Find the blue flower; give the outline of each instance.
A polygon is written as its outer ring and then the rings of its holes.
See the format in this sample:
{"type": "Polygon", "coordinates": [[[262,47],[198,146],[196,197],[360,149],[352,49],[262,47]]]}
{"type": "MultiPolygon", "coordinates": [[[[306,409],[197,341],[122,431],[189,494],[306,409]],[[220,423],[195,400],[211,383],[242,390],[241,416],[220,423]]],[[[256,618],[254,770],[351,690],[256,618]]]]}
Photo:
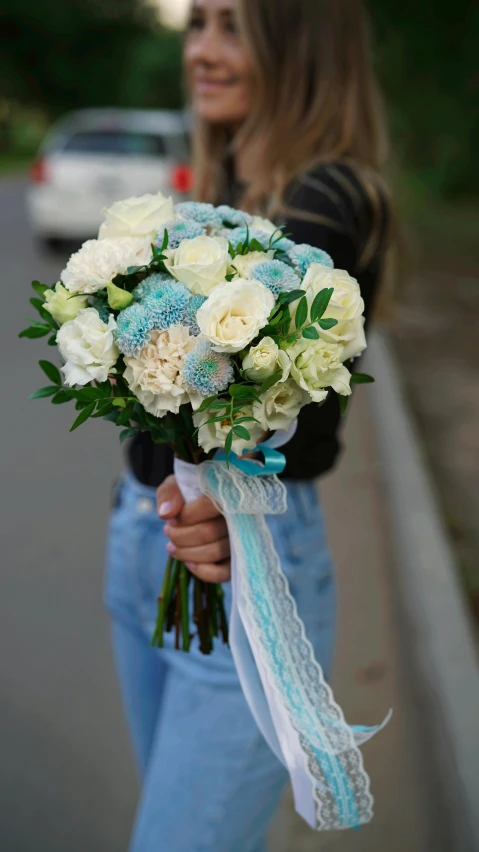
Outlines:
{"type": "Polygon", "coordinates": [[[104,323],[108,324],[111,313],[108,309],[107,303],[102,299],[98,297],[95,297],[92,302],[92,306],[98,311],[100,318],[104,323]]]}
{"type": "Polygon", "coordinates": [[[114,333],[117,346],[123,354],[128,356],[137,354],[150,339],[150,332],[154,326],[154,321],[151,312],[144,306],[140,304],[133,304],[119,313],[117,319],[117,327],[114,333]]]}
{"type": "Polygon", "coordinates": [[[192,219],[186,220],[168,220],[159,230],[155,238],[154,243],[157,248],[161,247],[163,243],[165,230],[168,232],[168,248],[174,249],[177,248],[183,239],[192,239],[205,234],[204,228],[197,222],[192,219]]]}
{"type": "Polygon", "coordinates": [[[233,208],[228,205],[219,205],[216,209],[221,218],[223,223],[233,227],[241,227],[252,222],[253,217],[247,212],[233,208]]]}
{"type": "Polygon", "coordinates": [[[297,244],[288,253],[289,258],[300,275],[304,277],[309,266],[313,263],[319,263],[333,269],[334,265],[333,261],[329,254],[318,248],[305,244],[297,244]]]}
{"type": "Polygon", "coordinates": [[[267,260],[254,266],[251,271],[251,277],[259,281],[269,288],[276,298],[280,293],[292,290],[300,286],[300,281],[298,277],[288,264],[278,260],[267,260]]]}
{"type": "Polygon", "coordinates": [[[184,284],[176,281],[162,282],[149,290],[142,299],[141,304],[148,312],[152,316],[153,322],[154,329],[165,330],[171,326],[183,324],[185,319],[188,303],[190,299],[190,292],[184,284]]]}
{"type": "Polygon", "coordinates": [[[195,295],[191,295],[186,307],[184,322],[190,329],[191,334],[196,336],[201,332],[197,324],[197,320],[196,315],[198,310],[206,300],[205,296],[193,294],[195,295]]]}
{"type": "Polygon", "coordinates": [[[182,372],[183,378],[188,389],[206,397],[217,393],[227,388],[234,378],[233,366],[230,358],[227,354],[215,352],[208,341],[200,341],[185,357],[182,372]]]}
{"type": "Polygon", "coordinates": [[[132,291],[135,301],[140,301],[149,293],[157,289],[161,285],[174,282],[174,279],[167,273],[160,272],[158,273],[154,273],[150,275],[138,284],[136,288],[132,291]]]}
{"type": "Polygon", "coordinates": [[[256,228],[247,229],[246,227],[238,227],[227,231],[226,229],[222,232],[232,244],[235,250],[240,243],[244,243],[248,237],[250,243],[254,238],[261,244],[264,250],[268,249],[270,244],[271,234],[256,228]]]}
{"type": "Polygon", "coordinates": [[[292,240],[287,237],[282,237],[277,240],[275,239],[273,247],[276,250],[280,250],[286,253],[293,249],[296,245],[293,240],[292,240]]]}
{"type": "Polygon", "coordinates": [[[221,217],[214,206],[212,204],[201,202],[188,201],[182,202],[176,205],[175,210],[183,219],[193,220],[204,227],[221,227],[222,223],[221,217]]]}

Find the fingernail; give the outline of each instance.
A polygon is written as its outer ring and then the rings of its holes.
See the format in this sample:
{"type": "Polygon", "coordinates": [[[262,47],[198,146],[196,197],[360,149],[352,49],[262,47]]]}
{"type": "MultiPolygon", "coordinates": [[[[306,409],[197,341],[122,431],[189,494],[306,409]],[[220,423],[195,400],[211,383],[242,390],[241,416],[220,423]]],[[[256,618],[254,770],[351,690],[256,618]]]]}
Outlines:
{"type": "Polygon", "coordinates": [[[171,542],[168,542],[166,546],[166,549],[168,553],[173,554],[175,553],[176,549],[175,545],[171,542]]]}
{"type": "Polygon", "coordinates": [[[196,567],[196,563],[192,562],[185,562],[186,567],[192,570],[196,567]]]}
{"type": "Polygon", "coordinates": [[[169,514],[172,510],[173,506],[171,502],[167,501],[160,504],[159,511],[160,516],[163,516],[169,514]]]}

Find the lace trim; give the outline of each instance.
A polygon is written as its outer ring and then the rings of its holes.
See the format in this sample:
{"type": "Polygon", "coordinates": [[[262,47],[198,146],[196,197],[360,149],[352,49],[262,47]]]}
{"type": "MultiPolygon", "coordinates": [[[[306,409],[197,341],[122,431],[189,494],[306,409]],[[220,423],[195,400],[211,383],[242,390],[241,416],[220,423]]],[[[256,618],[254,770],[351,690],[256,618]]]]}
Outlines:
{"type": "Polygon", "coordinates": [[[323,830],[340,829],[359,826],[370,821],[373,815],[373,799],[369,788],[370,784],[352,728],[347,724],[317,661],[281,568],[264,515],[286,511],[286,492],[284,486],[276,477],[248,477],[233,468],[227,469],[224,464],[207,462],[198,469],[200,489],[213,499],[227,519],[239,570],[238,576],[246,605],[246,630],[260,657],[260,666],[279,704],[286,709],[290,723],[298,735],[314,797],[318,827],[323,830]]]}

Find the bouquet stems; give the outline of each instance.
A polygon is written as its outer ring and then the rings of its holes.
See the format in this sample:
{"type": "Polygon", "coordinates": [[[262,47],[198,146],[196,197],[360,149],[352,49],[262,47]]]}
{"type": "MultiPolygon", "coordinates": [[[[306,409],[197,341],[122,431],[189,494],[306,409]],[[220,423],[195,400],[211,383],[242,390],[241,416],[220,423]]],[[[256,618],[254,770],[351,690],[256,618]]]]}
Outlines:
{"type": "Polygon", "coordinates": [[[198,636],[200,652],[209,655],[213,649],[213,639],[221,636],[224,644],[228,644],[228,627],[224,601],[224,593],[221,585],[209,583],[201,580],[190,572],[184,563],[170,557],[167,563],[161,591],[158,600],[158,607],[155,628],[150,645],[160,648],[164,647],[164,633],[175,629],[175,648],[188,652],[194,635],[198,636]],[[191,620],[196,628],[196,635],[190,632],[191,620]],[[192,601],[192,619],[190,615],[190,601],[192,601]]]}

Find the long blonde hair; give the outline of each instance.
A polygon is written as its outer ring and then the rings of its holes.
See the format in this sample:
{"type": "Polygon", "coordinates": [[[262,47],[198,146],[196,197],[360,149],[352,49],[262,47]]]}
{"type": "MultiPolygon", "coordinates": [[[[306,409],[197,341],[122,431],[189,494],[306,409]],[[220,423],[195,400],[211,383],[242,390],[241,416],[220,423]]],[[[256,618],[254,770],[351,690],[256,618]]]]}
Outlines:
{"type": "MultiPolygon", "coordinates": [[[[197,199],[219,203],[227,187],[226,163],[230,154],[240,150],[249,183],[240,204],[245,209],[271,217],[291,213],[284,195],[289,185],[316,165],[343,162],[352,167],[365,189],[375,211],[379,212],[385,191],[382,174],[388,151],[387,135],[379,91],[372,66],[372,54],[366,17],[361,0],[238,0],[239,23],[252,59],[255,73],[255,96],[250,116],[233,139],[226,129],[199,121],[194,138],[194,152],[197,199]]],[[[363,253],[370,256],[378,240],[379,223],[363,253]]],[[[314,214],[301,214],[295,210],[295,214],[314,219],[314,214]]]]}

